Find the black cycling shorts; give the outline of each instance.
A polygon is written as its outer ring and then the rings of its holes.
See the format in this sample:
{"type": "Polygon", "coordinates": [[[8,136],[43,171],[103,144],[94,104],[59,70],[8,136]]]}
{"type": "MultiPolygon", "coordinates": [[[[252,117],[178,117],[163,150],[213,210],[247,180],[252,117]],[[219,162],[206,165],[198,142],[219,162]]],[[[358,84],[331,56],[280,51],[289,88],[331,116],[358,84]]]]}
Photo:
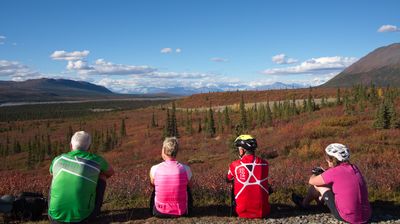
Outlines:
{"type": "Polygon", "coordinates": [[[328,207],[331,213],[336,219],[340,221],[344,221],[340,215],[336,207],[335,201],[335,197],[332,191],[330,190],[328,191],[327,191],[322,195],[322,199],[326,202],[325,203],[328,207]]]}

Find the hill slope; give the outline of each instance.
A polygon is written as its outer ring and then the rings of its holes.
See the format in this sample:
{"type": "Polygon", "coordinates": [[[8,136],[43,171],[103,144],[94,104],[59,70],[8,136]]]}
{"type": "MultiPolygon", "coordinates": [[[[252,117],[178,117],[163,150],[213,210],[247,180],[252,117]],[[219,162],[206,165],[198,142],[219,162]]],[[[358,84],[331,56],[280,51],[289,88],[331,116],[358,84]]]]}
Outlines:
{"type": "Polygon", "coordinates": [[[64,79],[51,79],[43,78],[41,79],[34,79],[21,82],[7,81],[0,81],[0,103],[15,102],[30,102],[59,101],[72,100],[70,101],[89,100],[110,99],[133,98],[143,98],[166,97],[170,97],[173,95],[161,94],[152,94],[148,95],[142,94],[118,94],[114,93],[105,87],[82,81],[76,81],[64,79]]]}
{"type": "Polygon", "coordinates": [[[347,68],[342,72],[323,85],[323,87],[350,87],[355,84],[360,84],[369,85],[371,82],[378,86],[400,86],[400,43],[396,43],[383,47],[379,48],[370,53],[352,65],[347,68]]]}

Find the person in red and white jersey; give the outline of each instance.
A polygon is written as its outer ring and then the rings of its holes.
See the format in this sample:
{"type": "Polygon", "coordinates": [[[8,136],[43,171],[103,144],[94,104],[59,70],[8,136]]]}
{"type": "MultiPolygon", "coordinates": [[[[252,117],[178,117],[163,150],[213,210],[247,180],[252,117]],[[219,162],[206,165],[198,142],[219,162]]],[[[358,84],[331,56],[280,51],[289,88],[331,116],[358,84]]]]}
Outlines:
{"type": "Polygon", "coordinates": [[[269,193],[268,175],[269,171],[268,161],[254,155],[257,147],[257,140],[250,135],[241,135],[233,142],[238,149],[240,159],[232,162],[229,167],[227,178],[227,182],[233,182],[233,190],[234,200],[233,207],[238,216],[242,218],[264,218],[270,214],[269,193]]]}

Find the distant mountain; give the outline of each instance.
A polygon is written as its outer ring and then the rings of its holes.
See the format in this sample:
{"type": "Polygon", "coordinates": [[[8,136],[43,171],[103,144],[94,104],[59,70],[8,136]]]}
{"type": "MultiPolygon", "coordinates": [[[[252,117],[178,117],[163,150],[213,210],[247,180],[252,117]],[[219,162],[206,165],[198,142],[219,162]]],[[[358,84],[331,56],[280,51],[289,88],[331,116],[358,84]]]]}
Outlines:
{"type": "Polygon", "coordinates": [[[372,83],[378,86],[400,86],[400,43],[396,43],[383,47],[381,47],[373,51],[352,65],[347,68],[342,72],[330,80],[326,83],[321,86],[325,87],[350,87],[356,84],[361,84],[368,85],[372,83]]]}
{"type": "Polygon", "coordinates": [[[0,103],[17,102],[32,102],[55,101],[66,101],[91,100],[108,99],[131,98],[143,98],[166,97],[171,97],[171,95],[164,94],[152,95],[136,94],[138,95],[126,94],[120,94],[114,93],[105,87],[82,81],[76,81],[64,79],[51,79],[43,78],[41,79],[34,79],[20,82],[8,81],[0,81],[0,103]]]}
{"type": "Polygon", "coordinates": [[[235,86],[231,85],[226,85],[214,86],[198,88],[182,87],[160,88],[155,87],[137,88],[124,91],[127,92],[136,94],[140,93],[144,94],[153,93],[153,94],[158,93],[163,93],[175,95],[184,95],[186,96],[200,93],[217,92],[233,91],[240,90],[262,90],[285,89],[294,89],[308,87],[308,86],[300,84],[288,84],[277,82],[269,85],[255,86],[239,85],[235,86]]]}

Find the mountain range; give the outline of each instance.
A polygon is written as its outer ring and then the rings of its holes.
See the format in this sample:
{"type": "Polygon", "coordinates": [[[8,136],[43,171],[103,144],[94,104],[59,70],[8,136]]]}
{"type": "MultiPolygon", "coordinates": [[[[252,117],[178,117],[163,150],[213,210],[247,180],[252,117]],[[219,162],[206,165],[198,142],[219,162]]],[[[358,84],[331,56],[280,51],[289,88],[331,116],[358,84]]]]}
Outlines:
{"type": "Polygon", "coordinates": [[[82,81],[76,81],[64,79],[54,79],[42,78],[40,79],[33,79],[20,82],[10,81],[0,81],[0,103],[18,102],[61,101],[97,100],[110,99],[135,98],[159,98],[172,97],[172,94],[120,94],[114,93],[105,87],[82,81]]]}
{"type": "Polygon", "coordinates": [[[347,68],[342,72],[321,86],[324,87],[350,87],[357,84],[361,84],[368,85],[372,83],[378,86],[384,87],[389,85],[399,87],[400,85],[400,43],[395,43],[390,45],[378,48],[365,56],[347,68]]]}

